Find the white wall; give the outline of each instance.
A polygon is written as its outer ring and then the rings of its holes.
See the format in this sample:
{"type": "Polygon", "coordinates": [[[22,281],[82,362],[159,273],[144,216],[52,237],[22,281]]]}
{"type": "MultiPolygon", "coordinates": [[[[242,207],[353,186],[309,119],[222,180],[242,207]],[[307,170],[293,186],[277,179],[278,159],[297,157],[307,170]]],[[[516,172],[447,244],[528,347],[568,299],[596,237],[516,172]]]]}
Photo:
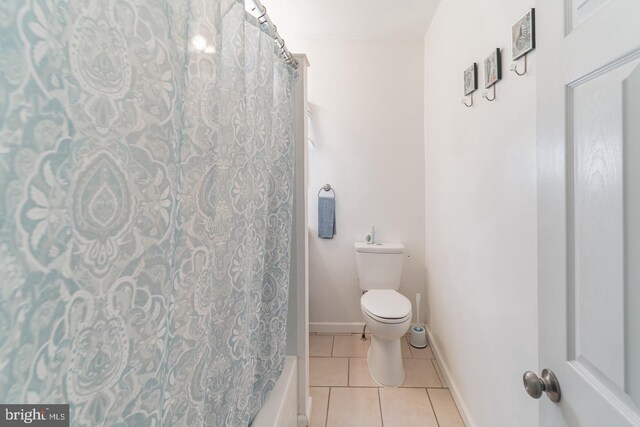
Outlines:
{"type": "MultiPolygon", "coordinates": [[[[530,72],[523,78],[510,72],[510,26],[530,7],[536,6],[534,0],[494,0],[489,4],[473,0],[442,0],[425,41],[426,240],[427,244],[426,264],[430,315],[429,325],[439,351],[471,424],[480,427],[538,427],[538,403],[525,394],[520,378],[524,371],[538,369],[537,355],[536,184],[535,96],[536,78],[535,50],[529,57],[530,72]],[[497,100],[491,103],[481,99],[482,88],[477,92],[473,109],[461,105],[463,72],[473,61],[480,63],[496,47],[503,47],[503,81],[497,85],[497,100]]],[[[481,83],[484,74],[479,66],[481,83]]]]}
{"type": "Polygon", "coordinates": [[[298,39],[287,37],[287,44],[293,52],[305,52],[310,60],[308,94],[312,114],[310,135],[317,146],[309,150],[310,300],[310,320],[312,329],[318,323],[363,323],[359,302],[361,294],[357,282],[353,242],[361,240],[372,224],[376,226],[378,241],[400,241],[407,247],[402,280],[401,291],[413,300],[416,291],[425,294],[424,251],[424,225],[423,60],[423,40],[376,40],[340,39],[333,37],[318,39],[298,39]],[[331,183],[337,195],[337,234],[332,241],[317,238],[317,191],[324,183],[331,183]]]}

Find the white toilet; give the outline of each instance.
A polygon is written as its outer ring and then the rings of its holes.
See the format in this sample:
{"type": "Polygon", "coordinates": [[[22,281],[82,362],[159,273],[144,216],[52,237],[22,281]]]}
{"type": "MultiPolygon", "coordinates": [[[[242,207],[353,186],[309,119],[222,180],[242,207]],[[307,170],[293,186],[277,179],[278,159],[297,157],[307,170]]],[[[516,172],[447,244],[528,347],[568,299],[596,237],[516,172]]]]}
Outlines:
{"type": "Polygon", "coordinates": [[[378,384],[387,387],[396,387],[402,384],[405,375],[402,360],[400,339],[409,329],[412,315],[411,302],[404,296],[398,292],[401,276],[404,246],[397,243],[372,244],[355,242],[358,278],[360,288],[365,292],[361,298],[361,308],[366,326],[372,337],[368,357],[368,364],[371,375],[378,384]]]}

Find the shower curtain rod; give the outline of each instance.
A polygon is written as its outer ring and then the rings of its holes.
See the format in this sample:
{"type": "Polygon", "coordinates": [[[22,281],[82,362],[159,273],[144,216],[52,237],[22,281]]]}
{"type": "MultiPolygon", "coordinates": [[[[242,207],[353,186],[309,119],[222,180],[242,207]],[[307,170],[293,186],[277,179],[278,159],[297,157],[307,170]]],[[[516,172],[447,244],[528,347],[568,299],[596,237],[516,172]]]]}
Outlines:
{"type": "Polygon", "coordinates": [[[277,28],[273,23],[270,18],[265,7],[261,4],[260,0],[250,0],[256,6],[250,10],[254,11],[258,10],[259,14],[257,17],[259,23],[263,25],[266,24],[273,32],[274,38],[277,45],[281,52],[281,54],[284,58],[286,63],[290,64],[293,68],[298,69],[298,62],[293,56],[290,52],[285,45],[285,42],[278,33],[277,28]]]}

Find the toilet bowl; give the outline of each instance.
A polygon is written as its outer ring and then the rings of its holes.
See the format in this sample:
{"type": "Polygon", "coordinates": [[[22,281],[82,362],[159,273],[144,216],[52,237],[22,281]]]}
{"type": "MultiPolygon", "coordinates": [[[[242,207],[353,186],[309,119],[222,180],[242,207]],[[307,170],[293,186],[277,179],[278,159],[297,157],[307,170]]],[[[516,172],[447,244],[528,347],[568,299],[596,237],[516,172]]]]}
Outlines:
{"type": "Polygon", "coordinates": [[[371,343],[368,355],[368,365],[372,378],[379,384],[386,387],[396,387],[402,384],[404,377],[404,369],[402,359],[400,338],[409,330],[411,319],[411,302],[399,292],[401,278],[404,247],[401,243],[374,243],[356,242],[355,247],[358,278],[360,289],[364,292],[361,298],[361,309],[366,326],[371,334],[371,343]]]}
{"type": "Polygon", "coordinates": [[[405,374],[402,360],[400,339],[409,330],[412,314],[410,301],[396,290],[370,290],[361,296],[361,308],[366,326],[371,334],[371,343],[368,355],[368,364],[370,373],[375,382],[384,387],[397,387],[403,383],[405,374]]]}

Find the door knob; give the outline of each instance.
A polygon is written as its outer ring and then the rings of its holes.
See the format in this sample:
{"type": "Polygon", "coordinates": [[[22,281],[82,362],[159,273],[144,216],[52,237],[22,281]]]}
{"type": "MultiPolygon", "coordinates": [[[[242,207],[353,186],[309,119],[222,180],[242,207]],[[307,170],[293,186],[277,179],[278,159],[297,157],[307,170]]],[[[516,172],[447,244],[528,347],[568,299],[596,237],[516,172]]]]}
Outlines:
{"type": "Polygon", "coordinates": [[[552,402],[559,402],[561,398],[560,386],[556,376],[550,369],[543,369],[540,378],[534,372],[528,371],[523,374],[523,382],[525,389],[530,396],[536,399],[540,398],[544,391],[552,402]]]}

